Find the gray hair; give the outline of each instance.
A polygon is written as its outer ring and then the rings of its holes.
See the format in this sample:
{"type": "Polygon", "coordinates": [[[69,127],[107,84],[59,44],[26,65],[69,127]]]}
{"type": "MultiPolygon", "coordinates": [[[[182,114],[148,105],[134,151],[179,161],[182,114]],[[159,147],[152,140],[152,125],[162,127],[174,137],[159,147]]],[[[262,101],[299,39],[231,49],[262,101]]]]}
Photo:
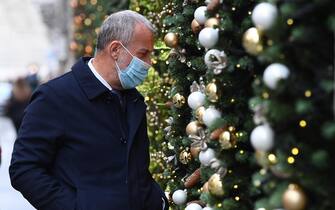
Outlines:
{"type": "Polygon", "coordinates": [[[150,31],[155,32],[154,28],[151,22],[146,18],[142,15],[136,12],[129,10],[123,10],[125,11],[120,11],[112,14],[104,21],[100,29],[97,40],[97,50],[99,51],[103,50],[106,46],[108,44],[112,41],[117,40],[121,41],[126,46],[130,41],[132,37],[136,23],[141,23],[145,25],[150,31]]]}

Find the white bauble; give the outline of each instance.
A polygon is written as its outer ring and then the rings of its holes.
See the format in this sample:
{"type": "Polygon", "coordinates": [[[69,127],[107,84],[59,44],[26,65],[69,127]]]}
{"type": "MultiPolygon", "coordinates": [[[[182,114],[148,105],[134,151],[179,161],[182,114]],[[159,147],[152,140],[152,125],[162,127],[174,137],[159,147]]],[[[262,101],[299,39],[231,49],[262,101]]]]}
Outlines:
{"type": "Polygon", "coordinates": [[[289,76],[290,72],[288,68],[284,65],[279,63],[275,63],[270,65],[265,69],[263,76],[263,80],[264,82],[269,88],[274,89],[276,88],[278,81],[282,79],[286,79],[289,76]]]}
{"type": "Polygon", "coordinates": [[[254,24],[258,29],[262,30],[266,30],[270,28],[274,23],[275,22],[278,15],[277,7],[272,4],[263,2],[257,5],[256,6],[253,10],[252,15],[252,20],[254,24]]]}
{"type": "Polygon", "coordinates": [[[203,93],[199,91],[194,91],[196,92],[193,92],[189,95],[188,100],[188,104],[191,108],[195,110],[196,109],[199,107],[204,105],[205,101],[205,94],[203,94],[203,93]]]}
{"type": "Polygon", "coordinates": [[[209,207],[205,207],[201,210],[213,210],[213,208],[209,207]]]}
{"type": "Polygon", "coordinates": [[[199,34],[198,39],[201,45],[206,48],[210,48],[214,47],[217,43],[219,39],[219,31],[218,29],[210,28],[205,28],[201,30],[199,34]]]}
{"type": "Polygon", "coordinates": [[[214,120],[216,120],[221,117],[221,112],[214,108],[214,107],[210,107],[206,109],[203,115],[203,118],[202,119],[205,125],[209,127],[216,121],[214,120]]]}
{"type": "Polygon", "coordinates": [[[201,151],[199,154],[199,159],[202,165],[207,166],[209,166],[211,162],[215,157],[215,151],[213,149],[209,148],[208,147],[205,151],[201,151]]]}
{"type": "Polygon", "coordinates": [[[187,210],[202,210],[202,208],[199,204],[195,203],[191,203],[184,209],[187,210]]]}
{"type": "Polygon", "coordinates": [[[272,149],[272,148],[274,144],[274,133],[272,129],[268,124],[263,124],[265,125],[256,126],[251,133],[250,140],[251,138],[251,143],[254,149],[260,151],[266,152],[272,149]]]}
{"type": "Polygon", "coordinates": [[[181,205],[185,203],[187,200],[187,192],[186,192],[182,190],[177,190],[173,193],[172,198],[173,202],[177,205],[181,205]]]}
{"type": "Polygon", "coordinates": [[[207,7],[205,6],[201,6],[197,8],[194,13],[194,19],[201,25],[202,25],[206,22],[207,18],[206,15],[207,7]]]}

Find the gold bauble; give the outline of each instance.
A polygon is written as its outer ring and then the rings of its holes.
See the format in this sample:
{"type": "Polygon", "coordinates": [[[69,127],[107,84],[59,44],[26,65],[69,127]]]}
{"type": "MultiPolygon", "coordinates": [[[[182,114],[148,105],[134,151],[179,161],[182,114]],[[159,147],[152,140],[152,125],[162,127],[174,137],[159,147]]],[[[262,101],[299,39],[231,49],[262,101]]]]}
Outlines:
{"type": "Polygon", "coordinates": [[[263,46],[262,44],[260,31],[257,28],[253,27],[249,29],[244,33],[242,41],[243,46],[247,52],[253,55],[258,55],[263,50],[263,46]]]}
{"type": "Polygon", "coordinates": [[[307,202],[307,198],[304,192],[298,185],[294,184],[290,184],[288,187],[288,188],[284,193],[282,199],[283,205],[286,210],[301,210],[305,209],[307,202]]]}
{"type": "Polygon", "coordinates": [[[173,104],[178,108],[182,107],[185,103],[185,97],[178,93],[174,95],[173,98],[173,104]]]}
{"type": "Polygon", "coordinates": [[[164,38],[164,41],[167,46],[172,48],[176,48],[178,45],[178,37],[176,33],[170,32],[166,34],[164,38]]]}
{"type": "Polygon", "coordinates": [[[205,107],[202,106],[197,108],[195,113],[196,119],[197,119],[199,123],[203,124],[203,120],[202,119],[205,111],[205,107]]]}
{"type": "Polygon", "coordinates": [[[189,135],[198,135],[198,132],[201,127],[199,122],[197,121],[193,121],[189,123],[186,127],[186,133],[189,135]]]}
{"type": "Polygon", "coordinates": [[[180,153],[179,158],[180,162],[183,164],[188,164],[188,163],[191,159],[191,154],[185,150],[184,150],[180,153]]]}
{"type": "Polygon", "coordinates": [[[215,129],[210,135],[210,139],[217,140],[222,132],[225,131],[225,128],[217,128],[219,129],[215,129]]]}
{"type": "Polygon", "coordinates": [[[210,193],[216,196],[223,196],[224,194],[222,182],[220,175],[217,173],[216,173],[212,175],[208,181],[208,189],[210,193]]]}
{"type": "Polygon", "coordinates": [[[220,23],[220,20],[218,18],[212,17],[213,18],[209,18],[205,23],[205,27],[215,28],[213,27],[217,26],[218,27],[220,23]]]}
{"type": "Polygon", "coordinates": [[[209,101],[213,102],[217,102],[218,98],[217,91],[217,87],[215,83],[213,82],[209,83],[206,87],[206,88],[205,92],[209,100],[209,101]]]}
{"type": "Polygon", "coordinates": [[[219,141],[221,145],[222,149],[229,149],[236,145],[236,136],[232,133],[228,131],[225,131],[221,133],[219,137],[219,141]]]}
{"type": "Polygon", "coordinates": [[[200,151],[201,151],[201,147],[199,146],[191,146],[190,151],[190,152],[193,158],[198,158],[200,151]]]}
{"type": "Polygon", "coordinates": [[[194,18],[191,24],[191,26],[193,33],[197,34],[198,33],[201,31],[202,27],[194,18]]]}
{"type": "Polygon", "coordinates": [[[208,182],[204,183],[204,184],[202,188],[202,191],[206,193],[209,193],[208,186],[208,182]]]}

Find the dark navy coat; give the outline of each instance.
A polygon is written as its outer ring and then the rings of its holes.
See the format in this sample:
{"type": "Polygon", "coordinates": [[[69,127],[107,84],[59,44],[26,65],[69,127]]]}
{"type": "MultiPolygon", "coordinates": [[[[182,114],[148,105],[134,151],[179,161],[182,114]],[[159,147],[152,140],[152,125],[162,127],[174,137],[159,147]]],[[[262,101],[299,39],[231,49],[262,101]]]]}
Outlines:
{"type": "Polygon", "coordinates": [[[135,89],[126,90],[124,94],[124,110],[120,104],[117,94],[110,91],[96,78],[87,65],[89,58],[82,58],[73,66],[71,71],[58,78],[40,86],[34,93],[25,113],[14,147],[11,164],[9,171],[13,187],[22,193],[25,198],[38,210],[162,210],[162,198],[167,202],[165,195],[148,171],[149,161],[149,143],[146,125],[146,106],[140,93],[135,89]]]}

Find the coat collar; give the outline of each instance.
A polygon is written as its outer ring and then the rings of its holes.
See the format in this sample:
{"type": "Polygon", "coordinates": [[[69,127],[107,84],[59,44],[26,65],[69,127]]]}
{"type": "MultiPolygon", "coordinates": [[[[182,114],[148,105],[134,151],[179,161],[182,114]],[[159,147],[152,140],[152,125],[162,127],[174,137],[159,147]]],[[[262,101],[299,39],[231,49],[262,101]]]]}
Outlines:
{"type": "MultiPolygon", "coordinates": [[[[94,75],[91,71],[87,63],[92,58],[90,57],[82,57],[77,61],[78,62],[71,67],[72,71],[79,84],[83,90],[89,100],[92,100],[97,97],[103,94],[104,93],[109,92],[108,88],[103,85],[94,75]]],[[[123,91],[126,95],[127,99],[135,101],[139,100],[144,100],[143,96],[134,88],[133,89],[123,90],[123,91]]]]}

